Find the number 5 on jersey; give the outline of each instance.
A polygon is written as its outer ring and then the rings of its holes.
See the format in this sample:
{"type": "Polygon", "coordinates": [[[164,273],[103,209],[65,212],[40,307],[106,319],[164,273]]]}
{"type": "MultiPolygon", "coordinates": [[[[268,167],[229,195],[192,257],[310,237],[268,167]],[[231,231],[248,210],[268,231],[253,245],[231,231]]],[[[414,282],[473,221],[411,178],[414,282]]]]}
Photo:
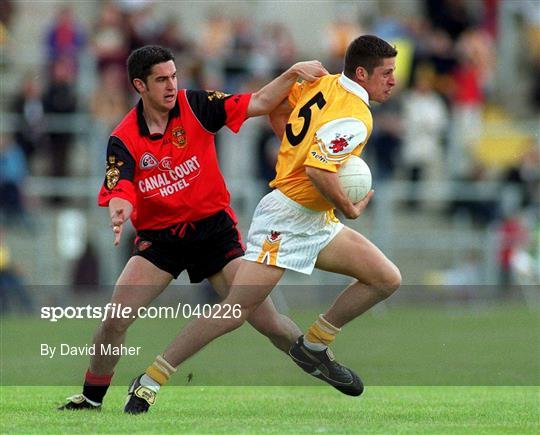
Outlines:
{"type": "Polygon", "coordinates": [[[326,102],[322,93],[323,92],[318,92],[315,96],[310,99],[305,105],[300,108],[299,113],[299,117],[304,119],[304,123],[301,130],[298,134],[294,134],[292,129],[292,125],[289,123],[286,124],[286,136],[291,145],[294,146],[299,145],[308,132],[311,121],[312,113],[311,107],[316,104],[318,108],[321,109],[325,106],[326,102]]]}

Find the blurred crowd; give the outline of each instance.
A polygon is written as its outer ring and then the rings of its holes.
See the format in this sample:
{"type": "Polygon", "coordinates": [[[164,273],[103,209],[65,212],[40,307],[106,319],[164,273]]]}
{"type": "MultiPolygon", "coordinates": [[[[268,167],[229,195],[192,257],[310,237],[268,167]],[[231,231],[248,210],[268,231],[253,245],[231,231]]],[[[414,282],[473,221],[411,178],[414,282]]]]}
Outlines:
{"type": "MultiPolygon", "coordinates": [[[[393,98],[386,104],[374,107],[374,131],[365,155],[378,183],[391,180],[410,180],[413,187],[404,205],[411,210],[423,207],[414,190],[422,181],[495,181],[516,186],[520,196],[518,208],[505,210],[495,201],[455,201],[447,205],[450,212],[466,212],[482,225],[497,222],[507,246],[524,245],[522,232],[537,233],[540,174],[538,135],[522,148],[517,159],[494,170],[478,156],[477,146],[485,133],[487,113],[497,113],[504,119],[512,120],[499,91],[506,85],[497,81],[496,61],[501,32],[499,17],[504,0],[419,0],[421,14],[405,17],[379,10],[358,17],[338,10],[321,34],[326,46],[320,58],[332,74],[340,72],[345,49],[350,41],[359,34],[373,33],[395,44],[399,52],[398,75],[400,86],[393,98]],[[533,211],[532,223],[520,220],[523,210],[533,211]]],[[[90,146],[104,148],[108,135],[137,99],[126,78],[125,63],[131,50],[146,44],[159,44],[171,48],[176,53],[180,87],[222,90],[231,93],[253,90],[302,58],[290,28],[275,21],[259,26],[247,17],[229,18],[220,7],[209,7],[207,17],[195,41],[187,36],[181,16],[160,17],[158,1],[101,1],[92,26],[84,25],[70,3],[59,6],[40,43],[47,54],[43,71],[28,71],[21,79],[19,88],[12,93],[7,111],[17,115],[15,133],[2,135],[0,154],[0,208],[8,223],[26,215],[23,188],[27,174],[60,177],[78,175],[71,165],[76,133],[73,129],[54,127],[52,115],[89,114],[98,134],[98,142],[90,146]],[[91,59],[96,83],[90,96],[78,93],[84,60],[91,59]],[[36,158],[46,164],[36,165],[36,158]]],[[[526,41],[518,56],[527,77],[527,101],[523,101],[523,113],[535,120],[540,109],[540,9],[535,1],[515,1],[514,9],[526,41]]],[[[268,180],[273,177],[276,154],[279,143],[268,126],[262,122],[257,140],[259,178],[268,180]]],[[[0,44],[6,43],[18,6],[14,0],[2,0],[0,10],[0,44]]],[[[52,198],[51,206],[62,204],[62,198],[52,198]]],[[[502,261],[509,262],[506,251],[501,253],[502,261]]]]}

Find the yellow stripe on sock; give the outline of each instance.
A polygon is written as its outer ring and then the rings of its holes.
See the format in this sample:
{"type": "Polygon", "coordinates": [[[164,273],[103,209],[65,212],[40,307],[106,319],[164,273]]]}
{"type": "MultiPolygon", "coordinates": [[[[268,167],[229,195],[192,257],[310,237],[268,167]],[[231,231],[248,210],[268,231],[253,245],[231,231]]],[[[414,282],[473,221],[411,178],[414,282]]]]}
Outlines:
{"type": "Polygon", "coordinates": [[[155,365],[153,364],[146,369],[145,373],[150,377],[161,385],[165,384],[168,380],[169,378],[170,377],[155,365]]]}
{"type": "Polygon", "coordinates": [[[305,333],[305,338],[308,342],[313,343],[319,343],[323,344],[327,346],[334,341],[336,336],[336,332],[332,333],[328,332],[319,325],[318,322],[314,322],[309,328],[306,334],[305,333]]]}
{"type": "Polygon", "coordinates": [[[145,373],[161,385],[165,384],[169,380],[170,376],[176,372],[176,369],[172,366],[160,355],[158,355],[153,363],[146,369],[145,373]]]}

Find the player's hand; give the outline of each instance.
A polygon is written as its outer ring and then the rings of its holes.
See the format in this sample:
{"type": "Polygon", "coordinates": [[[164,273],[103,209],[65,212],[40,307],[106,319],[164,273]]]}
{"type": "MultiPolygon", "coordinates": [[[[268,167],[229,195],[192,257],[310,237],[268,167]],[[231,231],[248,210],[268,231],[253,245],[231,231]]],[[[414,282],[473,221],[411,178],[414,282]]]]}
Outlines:
{"type": "Polygon", "coordinates": [[[297,74],[298,77],[303,79],[309,82],[312,82],[325,75],[329,74],[329,73],[319,60],[313,60],[311,61],[305,61],[294,64],[291,68],[292,71],[297,74]]]}
{"type": "Polygon", "coordinates": [[[132,213],[133,209],[132,204],[128,201],[124,199],[118,198],[112,198],[109,203],[109,211],[111,222],[112,229],[114,234],[114,245],[116,246],[119,244],[122,232],[123,225],[130,217],[132,213]]]}
{"type": "Polygon", "coordinates": [[[373,189],[368,192],[368,193],[363,199],[358,202],[354,204],[352,208],[348,214],[346,214],[346,217],[350,219],[355,219],[360,216],[368,204],[374,194],[374,190],[373,189]]]}

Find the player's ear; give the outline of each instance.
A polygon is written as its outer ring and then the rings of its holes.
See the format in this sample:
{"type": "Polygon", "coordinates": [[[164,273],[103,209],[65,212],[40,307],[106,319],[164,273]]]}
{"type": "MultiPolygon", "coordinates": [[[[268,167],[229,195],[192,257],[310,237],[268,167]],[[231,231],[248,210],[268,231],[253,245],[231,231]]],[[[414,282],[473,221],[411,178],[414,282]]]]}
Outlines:
{"type": "Polygon", "coordinates": [[[361,82],[363,82],[367,80],[369,75],[367,71],[364,67],[360,66],[358,66],[355,71],[356,79],[361,82]]]}
{"type": "Polygon", "coordinates": [[[140,93],[141,93],[145,90],[146,86],[143,80],[136,78],[134,79],[133,80],[133,84],[136,90],[140,93]]]}

